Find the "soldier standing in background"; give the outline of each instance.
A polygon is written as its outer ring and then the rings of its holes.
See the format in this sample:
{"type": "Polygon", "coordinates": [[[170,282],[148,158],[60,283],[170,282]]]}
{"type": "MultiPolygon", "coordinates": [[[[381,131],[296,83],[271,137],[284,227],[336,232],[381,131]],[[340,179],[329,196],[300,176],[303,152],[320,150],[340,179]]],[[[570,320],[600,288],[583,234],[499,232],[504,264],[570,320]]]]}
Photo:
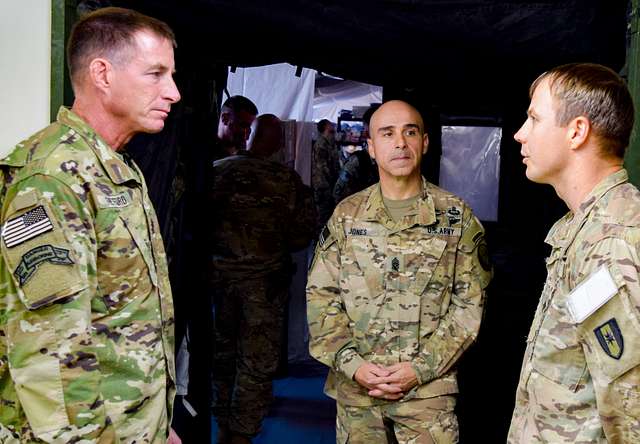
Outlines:
{"type": "Polygon", "coordinates": [[[491,275],[482,226],[461,199],[427,182],[420,174],[421,159],[429,144],[420,114],[406,102],[392,101],[381,106],[372,116],[369,152],[378,164],[380,182],[342,201],[322,231],[309,277],[307,291],[311,355],[331,368],[324,391],[337,401],[337,442],[355,444],[386,443],[390,434],[400,443],[455,443],[458,439],[458,426],[454,411],[457,388],[455,364],[477,336],[483,312],[484,292],[491,275]]]}
{"type": "Polygon", "coordinates": [[[215,316],[214,326],[213,393],[213,411],[218,424],[218,443],[240,444],[249,442],[259,431],[272,400],[272,380],[278,365],[282,342],[285,310],[292,271],[291,252],[307,247],[315,231],[315,217],[310,190],[302,182],[298,174],[290,168],[266,159],[282,147],[282,124],[275,115],[262,115],[258,120],[255,138],[249,151],[241,151],[236,155],[215,162],[213,170],[214,179],[212,204],[217,214],[212,221],[213,245],[212,257],[215,316]]]}
{"type": "Polygon", "coordinates": [[[4,443],[31,442],[99,442],[180,443],[170,427],[175,388],[173,308],[164,249],[157,220],[140,169],[121,151],[133,135],[140,132],[154,133],[161,131],[172,104],[181,99],[173,79],[175,38],[167,24],[127,9],[105,8],[83,18],[73,27],[68,46],[68,64],[76,98],[72,110],[61,108],[56,122],[18,145],[0,164],[3,179],[0,193],[2,229],[0,271],[0,440],[4,443]]]}
{"type": "Polygon", "coordinates": [[[224,102],[221,108],[217,131],[217,135],[214,146],[214,160],[237,154],[240,150],[245,150],[247,141],[251,133],[251,127],[256,118],[258,111],[254,103],[249,99],[243,96],[237,95],[229,98],[224,102]]]}
{"type": "Polygon", "coordinates": [[[336,203],[333,197],[333,189],[337,180],[340,171],[339,154],[339,150],[335,142],[335,138],[336,130],[334,124],[328,120],[324,119],[317,123],[317,129],[318,137],[313,146],[312,152],[311,181],[314,201],[316,206],[318,219],[317,226],[322,228],[331,215],[335,207],[336,203]]]}
{"type": "Polygon", "coordinates": [[[563,443],[636,443],[640,442],[640,292],[640,259],[638,255],[640,243],[640,193],[629,181],[622,163],[634,121],[633,102],[624,81],[608,67],[592,64],[571,64],[555,68],[541,75],[530,87],[531,102],[526,121],[514,137],[520,144],[527,177],[534,182],[550,184],[571,211],[553,226],[545,240],[553,248],[547,262],[548,276],[528,338],[508,440],[510,444],[563,443]]]}

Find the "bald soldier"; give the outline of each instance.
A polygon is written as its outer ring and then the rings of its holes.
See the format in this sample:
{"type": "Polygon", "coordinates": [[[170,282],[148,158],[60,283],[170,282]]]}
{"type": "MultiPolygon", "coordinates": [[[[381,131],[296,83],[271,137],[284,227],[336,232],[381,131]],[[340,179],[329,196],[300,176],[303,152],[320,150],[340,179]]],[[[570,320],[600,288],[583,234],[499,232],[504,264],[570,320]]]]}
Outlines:
{"type": "Polygon", "coordinates": [[[462,200],[428,182],[420,174],[420,164],[429,144],[420,113],[405,102],[389,101],[372,115],[368,153],[377,161],[380,179],[378,183],[343,200],[337,207],[322,233],[310,271],[307,292],[311,355],[331,368],[324,391],[337,401],[337,443],[386,443],[391,435],[400,443],[454,443],[458,441],[458,423],[453,411],[457,390],[455,363],[477,337],[482,317],[485,289],[490,279],[490,269],[482,226],[462,200]]]}
{"type": "Polygon", "coordinates": [[[548,275],[528,338],[508,440],[512,444],[563,443],[640,443],[640,307],[640,192],[629,182],[623,159],[633,125],[634,111],[632,100],[624,81],[614,72],[603,66],[591,64],[571,64],[558,67],[541,75],[530,87],[531,100],[527,119],[514,138],[520,143],[527,176],[533,182],[551,184],[570,211],[553,226],[546,239],[552,250],[547,262],[548,275]]]}
{"type": "Polygon", "coordinates": [[[108,7],[83,17],[73,28],[68,42],[68,63],[76,99],[71,109],[61,108],[54,123],[19,144],[0,163],[0,218],[2,223],[0,273],[0,443],[147,443],[160,444],[181,442],[170,429],[175,386],[174,353],[174,316],[165,255],[159,227],[141,171],[122,150],[131,137],[138,132],[155,133],[161,131],[172,105],[181,98],[173,80],[175,36],[165,23],[129,10],[108,7]]]}

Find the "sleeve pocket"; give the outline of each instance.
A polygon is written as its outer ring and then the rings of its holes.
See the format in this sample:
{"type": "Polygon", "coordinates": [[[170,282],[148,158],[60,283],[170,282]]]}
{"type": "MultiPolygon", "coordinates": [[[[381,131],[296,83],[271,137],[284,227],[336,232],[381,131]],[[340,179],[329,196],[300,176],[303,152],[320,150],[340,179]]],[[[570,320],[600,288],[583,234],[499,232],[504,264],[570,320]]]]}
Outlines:
{"type": "Polygon", "coordinates": [[[69,421],[66,411],[59,363],[57,359],[49,354],[47,347],[51,347],[55,340],[53,332],[41,324],[33,323],[23,320],[18,320],[9,322],[7,331],[10,346],[8,351],[10,371],[18,398],[33,431],[38,437],[63,428],[69,426],[69,421]]]}
{"type": "MultiPolygon", "coordinates": [[[[52,216],[52,211],[46,202],[39,202],[37,208],[43,208],[46,212],[46,216],[52,227],[42,233],[27,238],[19,243],[9,243],[4,235],[1,246],[4,257],[15,284],[16,290],[20,299],[29,310],[34,310],[48,305],[62,298],[76,293],[86,287],[87,283],[82,280],[78,264],[73,251],[60,225],[52,216]]],[[[13,218],[15,219],[34,210],[24,211],[13,218]]]]}
{"type": "Polygon", "coordinates": [[[581,333],[586,343],[585,354],[589,368],[601,375],[605,382],[610,383],[640,364],[640,350],[637,346],[640,342],[640,322],[637,315],[637,310],[631,304],[624,286],[622,286],[616,295],[583,322],[580,326],[581,333]]]}

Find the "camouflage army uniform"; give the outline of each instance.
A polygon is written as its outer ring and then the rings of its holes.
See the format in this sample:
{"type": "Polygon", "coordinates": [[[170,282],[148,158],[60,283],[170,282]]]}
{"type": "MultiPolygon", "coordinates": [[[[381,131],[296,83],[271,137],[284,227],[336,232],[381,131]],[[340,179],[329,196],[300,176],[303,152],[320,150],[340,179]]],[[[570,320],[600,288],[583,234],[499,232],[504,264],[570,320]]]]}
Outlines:
{"type": "MultiPolygon", "coordinates": [[[[454,364],[477,336],[483,312],[484,290],[491,275],[482,226],[462,200],[423,179],[422,194],[414,206],[402,220],[394,222],[386,211],[378,183],[340,202],[323,232],[309,276],[307,295],[311,355],[331,368],[324,391],[338,401],[338,443],[384,442],[384,435],[373,435],[372,415],[393,420],[420,418],[413,426],[427,425],[437,442],[457,442],[457,422],[453,413],[454,395],[458,391],[454,364]],[[368,396],[367,391],[352,379],[356,370],[365,361],[387,366],[400,362],[411,362],[419,382],[401,401],[387,401],[368,396]]],[[[431,442],[425,431],[419,437],[411,434],[411,425],[395,423],[395,436],[403,443],[431,442]]]]}
{"type": "Polygon", "coordinates": [[[545,241],[553,247],[547,262],[548,276],[529,335],[508,440],[512,444],[555,443],[640,443],[640,287],[638,275],[640,238],[640,192],[628,182],[626,170],[621,170],[604,179],[584,201],[576,214],[569,213],[554,225],[545,241]],[[592,314],[576,319],[573,300],[582,293],[576,287],[587,288],[596,273],[608,275],[611,298],[592,314]]]}
{"type": "Polygon", "coordinates": [[[335,207],[336,203],[333,197],[333,189],[337,180],[340,171],[339,152],[334,142],[320,134],[313,146],[312,155],[312,160],[311,181],[313,192],[313,197],[316,205],[318,221],[317,226],[322,228],[331,215],[335,207]]]}
{"type": "Polygon", "coordinates": [[[283,334],[284,317],[291,274],[291,252],[306,247],[313,237],[315,217],[310,190],[303,183],[295,171],[283,165],[256,157],[245,152],[215,162],[213,172],[214,178],[212,205],[216,214],[212,221],[215,319],[214,332],[215,345],[213,366],[214,404],[213,411],[219,426],[228,427],[232,432],[250,436],[257,434],[271,402],[272,392],[271,382],[278,364],[283,334]]]}
{"type": "Polygon", "coordinates": [[[364,189],[378,181],[377,169],[366,150],[360,150],[353,153],[348,159],[342,168],[333,190],[334,201],[339,203],[343,199],[364,189]]]}
{"type": "Polygon", "coordinates": [[[18,145],[0,164],[3,177],[0,199],[2,224],[0,274],[0,442],[99,443],[166,443],[174,392],[173,310],[164,251],[156,218],[140,171],[112,149],[78,116],[63,108],[58,115],[58,121],[18,145]]]}

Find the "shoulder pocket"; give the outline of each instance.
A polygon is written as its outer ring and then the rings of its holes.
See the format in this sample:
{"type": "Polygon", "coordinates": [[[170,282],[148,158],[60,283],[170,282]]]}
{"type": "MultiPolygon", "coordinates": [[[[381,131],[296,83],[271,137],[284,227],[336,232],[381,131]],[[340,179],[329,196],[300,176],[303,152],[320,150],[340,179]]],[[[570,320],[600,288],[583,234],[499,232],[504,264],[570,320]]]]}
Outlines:
{"type": "Polygon", "coordinates": [[[19,297],[26,307],[31,310],[43,307],[86,288],[86,282],[82,281],[76,257],[60,223],[56,219],[50,205],[44,200],[40,200],[14,212],[3,222],[1,248],[3,257],[12,276],[19,297]]]}
{"type": "Polygon", "coordinates": [[[640,364],[640,350],[637,346],[640,342],[640,322],[637,308],[630,302],[627,287],[613,269],[612,275],[618,287],[618,293],[592,314],[579,325],[579,330],[586,344],[585,353],[590,369],[594,370],[601,374],[606,382],[613,381],[640,364]]]}

